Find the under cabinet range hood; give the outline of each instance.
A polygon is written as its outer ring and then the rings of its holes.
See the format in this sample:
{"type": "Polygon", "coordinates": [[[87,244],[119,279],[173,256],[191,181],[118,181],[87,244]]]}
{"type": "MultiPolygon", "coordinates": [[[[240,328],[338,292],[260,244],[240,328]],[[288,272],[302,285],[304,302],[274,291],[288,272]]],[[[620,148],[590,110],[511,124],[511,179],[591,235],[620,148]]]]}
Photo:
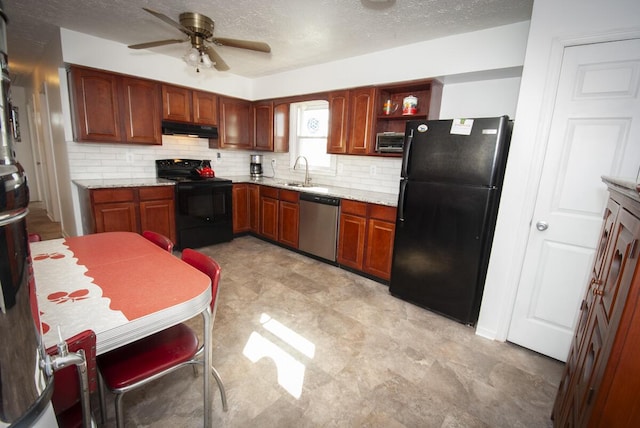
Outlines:
{"type": "Polygon", "coordinates": [[[200,138],[217,139],[218,137],[218,131],[216,126],[184,123],[178,122],[162,121],[162,134],[167,135],[176,135],[196,137],[200,138]]]}

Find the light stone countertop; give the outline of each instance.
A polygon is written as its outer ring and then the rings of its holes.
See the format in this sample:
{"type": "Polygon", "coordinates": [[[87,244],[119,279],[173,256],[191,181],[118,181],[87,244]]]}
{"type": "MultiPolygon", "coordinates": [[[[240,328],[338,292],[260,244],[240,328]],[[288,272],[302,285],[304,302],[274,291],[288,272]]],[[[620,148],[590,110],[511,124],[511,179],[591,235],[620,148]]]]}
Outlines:
{"type": "MultiPolygon", "coordinates": [[[[235,183],[252,183],[296,191],[303,192],[312,193],[365,202],[389,206],[397,206],[398,194],[393,194],[332,186],[318,185],[311,187],[298,187],[285,185],[287,180],[268,178],[253,179],[248,175],[240,176],[220,176],[220,178],[228,179],[235,183]]],[[[123,178],[121,179],[77,179],[73,181],[77,186],[89,189],[128,187],[160,186],[164,185],[173,186],[177,183],[170,180],[155,178],[123,178]]]]}
{"type": "Polygon", "coordinates": [[[111,188],[124,187],[136,187],[159,186],[175,186],[176,182],[170,180],[155,178],[120,178],[118,179],[80,179],[72,180],[77,186],[89,189],[111,188]]]}
{"type": "Polygon", "coordinates": [[[398,194],[393,194],[356,189],[318,184],[311,187],[298,187],[285,185],[285,183],[293,181],[293,180],[276,179],[263,177],[259,179],[254,179],[247,175],[242,176],[224,176],[224,178],[230,179],[234,183],[251,183],[263,185],[301,192],[313,193],[358,201],[396,207],[398,200],[398,194]]]}

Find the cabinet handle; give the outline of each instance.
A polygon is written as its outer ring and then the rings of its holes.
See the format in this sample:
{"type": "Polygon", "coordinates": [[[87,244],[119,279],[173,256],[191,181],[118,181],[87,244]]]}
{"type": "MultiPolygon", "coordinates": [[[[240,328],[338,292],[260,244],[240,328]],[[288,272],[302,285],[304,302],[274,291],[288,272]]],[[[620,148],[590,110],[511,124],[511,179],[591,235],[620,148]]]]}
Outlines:
{"type": "Polygon", "coordinates": [[[595,295],[602,296],[604,295],[604,289],[602,288],[594,288],[593,290],[593,294],[595,295]]]}

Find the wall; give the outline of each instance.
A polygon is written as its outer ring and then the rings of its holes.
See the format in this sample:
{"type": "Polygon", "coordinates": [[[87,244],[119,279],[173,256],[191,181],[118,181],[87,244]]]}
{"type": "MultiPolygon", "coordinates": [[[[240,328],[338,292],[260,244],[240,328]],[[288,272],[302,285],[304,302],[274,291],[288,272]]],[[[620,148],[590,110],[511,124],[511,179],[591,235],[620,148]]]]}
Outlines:
{"type": "Polygon", "coordinates": [[[567,41],[575,44],[592,43],[640,36],[640,3],[636,0],[567,0],[560,2],[552,0],[535,0],[533,8],[530,33],[528,38],[515,124],[490,263],[477,330],[477,334],[501,340],[506,339],[526,247],[529,224],[533,211],[546,143],[545,134],[550,125],[555,87],[558,78],[562,52],[561,45],[567,41]]]}
{"type": "Polygon", "coordinates": [[[255,79],[253,94],[255,99],[263,99],[303,93],[311,93],[334,89],[421,79],[432,77],[506,69],[522,66],[529,23],[528,21],[480,31],[461,34],[413,44],[402,47],[360,56],[255,79]]]}

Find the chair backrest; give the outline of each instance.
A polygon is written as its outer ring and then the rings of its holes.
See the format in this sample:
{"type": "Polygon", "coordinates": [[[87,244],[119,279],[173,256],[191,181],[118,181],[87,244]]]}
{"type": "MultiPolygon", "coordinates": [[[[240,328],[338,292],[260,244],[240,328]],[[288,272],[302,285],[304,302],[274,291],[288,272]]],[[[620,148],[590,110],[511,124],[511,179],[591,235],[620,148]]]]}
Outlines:
{"type": "Polygon", "coordinates": [[[35,233],[29,233],[28,236],[28,242],[37,242],[41,241],[41,237],[39,234],[35,233]]]}
{"type": "Polygon", "coordinates": [[[170,239],[163,235],[159,233],[146,230],[148,231],[143,231],[142,236],[155,244],[161,248],[171,253],[173,249],[174,243],[170,239]]]}
{"type": "Polygon", "coordinates": [[[182,260],[210,277],[211,281],[211,294],[212,292],[211,308],[212,314],[214,314],[218,291],[219,280],[220,280],[221,269],[217,262],[212,258],[198,251],[186,248],[182,252],[182,260]]]}
{"type": "MultiPolygon", "coordinates": [[[[70,365],[54,372],[54,390],[52,398],[52,402],[57,419],[60,427],[76,425],[75,421],[69,420],[65,413],[74,415],[80,418],[81,423],[82,412],[69,411],[75,407],[81,408],[81,385],[76,366],[70,365]]],[[[96,343],[96,337],[94,332],[90,330],[86,330],[66,340],[69,352],[78,352],[80,349],[84,351],[87,368],[87,374],[90,393],[95,392],[97,388],[96,343]]],[[[46,350],[49,355],[55,355],[57,351],[56,347],[51,347],[46,350]]]]}

